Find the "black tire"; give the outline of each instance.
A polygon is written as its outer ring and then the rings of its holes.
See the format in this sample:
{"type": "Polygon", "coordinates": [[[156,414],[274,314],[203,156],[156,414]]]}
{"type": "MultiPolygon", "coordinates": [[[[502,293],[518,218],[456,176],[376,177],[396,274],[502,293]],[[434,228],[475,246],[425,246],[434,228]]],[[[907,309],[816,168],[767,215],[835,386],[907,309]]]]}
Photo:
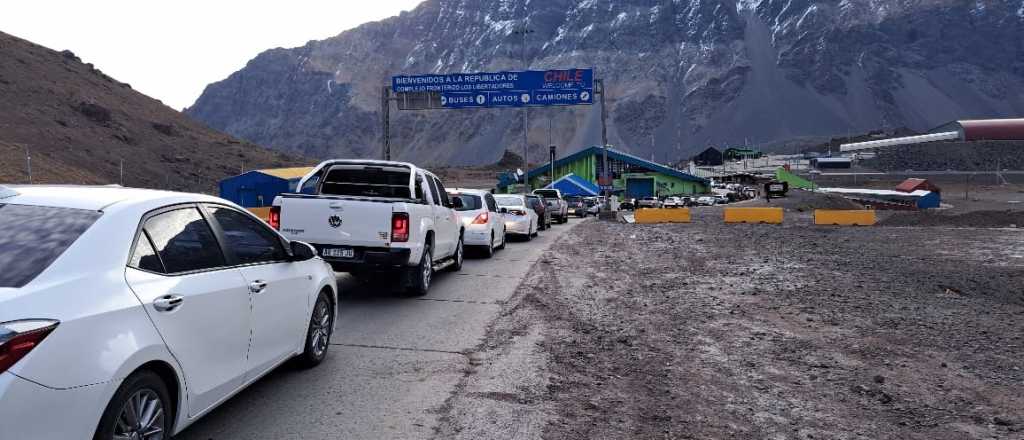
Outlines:
{"type": "Polygon", "coordinates": [[[117,435],[129,435],[142,424],[146,425],[141,429],[151,432],[156,429],[163,433],[163,438],[170,438],[174,423],[175,413],[167,386],[157,373],[147,370],[140,370],[127,377],[115,393],[102,415],[94,436],[94,440],[112,440],[117,435]],[[159,407],[149,421],[143,420],[126,427],[130,421],[132,413],[137,414],[137,410],[133,412],[128,411],[128,405],[147,408],[155,401],[159,407]],[[126,423],[117,423],[124,419],[126,423]]]}
{"type": "Polygon", "coordinates": [[[454,259],[454,263],[449,267],[449,271],[453,272],[457,272],[462,270],[464,259],[464,252],[465,250],[463,238],[460,234],[458,241],[456,250],[452,257],[454,259]]]}
{"type": "Polygon", "coordinates": [[[535,232],[531,229],[533,228],[528,228],[527,234],[525,236],[525,241],[531,241],[534,236],[535,236],[535,232]]]}
{"type": "Polygon", "coordinates": [[[507,241],[508,235],[507,237],[507,232],[504,228],[503,231],[503,235],[502,233],[503,238],[501,243],[496,249],[500,250],[505,249],[507,241]]]}
{"type": "Polygon", "coordinates": [[[484,258],[492,258],[494,254],[495,250],[495,236],[493,230],[491,232],[490,242],[489,245],[485,246],[484,251],[484,258]]]}
{"type": "Polygon", "coordinates": [[[422,296],[427,294],[433,274],[432,261],[432,249],[430,243],[424,245],[424,250],[418,265],[410,271],[410,282],[406,292],[412,296],[422,296]]]}
{"type": "Polygon", "coordinates": [[[333,329],[335,314],[335,308],[327,291],[321,291],[314,306],[311,316],[304,346],[304,350],[297,360],[302,367],[309,368],[317,366],[325,359],[333,329]]]}

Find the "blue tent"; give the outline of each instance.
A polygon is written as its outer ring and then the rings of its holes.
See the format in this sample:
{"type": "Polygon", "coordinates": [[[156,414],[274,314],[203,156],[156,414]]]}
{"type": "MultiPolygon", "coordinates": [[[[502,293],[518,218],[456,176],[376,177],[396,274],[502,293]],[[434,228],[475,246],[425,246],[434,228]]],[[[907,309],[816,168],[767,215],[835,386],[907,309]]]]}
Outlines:
{"type": "Polygon", "coordinates": [[[600,188],[596,185],[578,176],[573,173],[569,173],[545,187],[559,190],[563,196],[598,196],[600,193],[600,188]]]}

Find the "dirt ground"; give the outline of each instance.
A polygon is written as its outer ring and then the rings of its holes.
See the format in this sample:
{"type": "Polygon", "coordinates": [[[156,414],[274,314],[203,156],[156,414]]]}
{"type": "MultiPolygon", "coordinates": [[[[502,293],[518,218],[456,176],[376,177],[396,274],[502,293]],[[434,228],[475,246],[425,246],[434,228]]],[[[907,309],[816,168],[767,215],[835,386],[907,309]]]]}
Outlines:
{"type": "Polygon", "coordinates": [[[458,390],[445,405],[436,438],[658,439],[1024,439],[1024,231],[1007,229],[868,227],[815,227],[793,221],[784,225],[723,225],[709,212],[684,225],[635,225],[587,220],[547,251],[477,350],[458,390]]]}

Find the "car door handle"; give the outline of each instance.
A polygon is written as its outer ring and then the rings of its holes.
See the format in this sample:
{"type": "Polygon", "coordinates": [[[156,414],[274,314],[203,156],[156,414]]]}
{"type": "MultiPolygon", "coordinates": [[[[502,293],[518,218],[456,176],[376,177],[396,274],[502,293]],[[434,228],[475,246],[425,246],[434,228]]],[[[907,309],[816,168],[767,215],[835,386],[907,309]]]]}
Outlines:
{"type": "Polygon", "coordinates": [[[169,312],[174,310],[184,302],[184,297],[180,295],[166,295],[154,300],[153,305],[157,311],[165,312],[169,312]]]}
{"type": "Polygon", "coordinates": [[[258,294],[263,292],[267,286],[267,282],[261,280],[257,280],[249,284],[250,292],[258,294]]]}

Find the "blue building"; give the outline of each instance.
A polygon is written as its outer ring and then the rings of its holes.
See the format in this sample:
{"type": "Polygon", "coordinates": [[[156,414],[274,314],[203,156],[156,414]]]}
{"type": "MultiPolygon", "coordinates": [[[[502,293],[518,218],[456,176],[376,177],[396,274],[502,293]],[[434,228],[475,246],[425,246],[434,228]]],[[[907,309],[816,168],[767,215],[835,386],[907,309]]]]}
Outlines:
{"type": "Polygon", "coordinates": [[[254,170],[222,180],[219,185],[220,197],[231,201],[243,207],[250,208],[270,207],[277,194],[295,191],[296,185],[301,178],[312,171],[313,167],[297,167],[289,168],[254,170]]]}

